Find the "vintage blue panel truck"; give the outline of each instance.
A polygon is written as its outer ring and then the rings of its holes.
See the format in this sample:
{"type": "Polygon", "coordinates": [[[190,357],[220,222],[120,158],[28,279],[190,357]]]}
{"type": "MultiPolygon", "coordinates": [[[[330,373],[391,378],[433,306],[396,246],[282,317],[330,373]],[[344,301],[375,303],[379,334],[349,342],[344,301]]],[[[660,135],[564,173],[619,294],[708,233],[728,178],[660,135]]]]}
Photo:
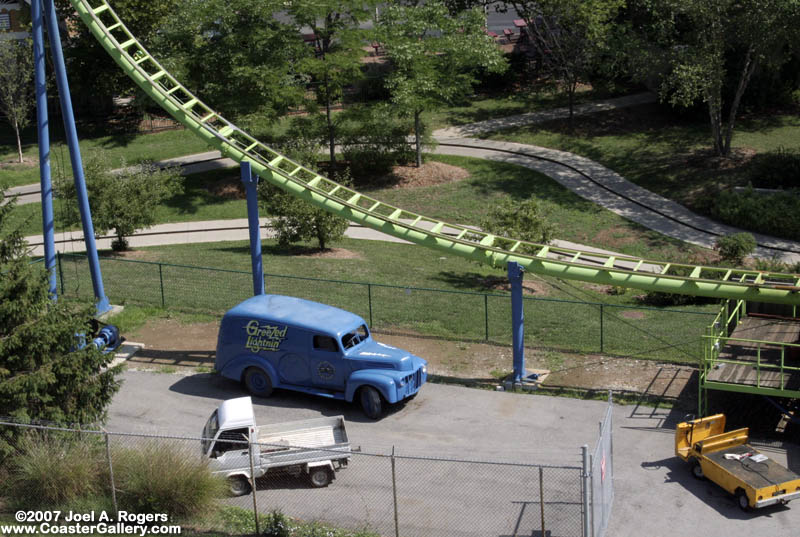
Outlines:
{"type": "Polygon", "coordinates": [[[221,320],[214,368],[223,376],[241,382],[253,396],[268,397],[276,387],[350,402],[358,400],[365,415],[372,419],[381,417],[385,404],[394,404],[414,397],[427,379],[427,362],[411,353],[373,340],[364,320],[355,314],[330,306],[298,298],[276,295],[257,295],[242,302],[228,311],[221,320]]]}

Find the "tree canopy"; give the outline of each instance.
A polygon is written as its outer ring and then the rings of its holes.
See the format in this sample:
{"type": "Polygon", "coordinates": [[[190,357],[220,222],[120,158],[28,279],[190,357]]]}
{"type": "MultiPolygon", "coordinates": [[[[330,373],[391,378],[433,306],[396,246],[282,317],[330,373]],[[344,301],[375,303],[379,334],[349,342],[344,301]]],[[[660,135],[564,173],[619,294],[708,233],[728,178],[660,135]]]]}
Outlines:
{"type": "Polygon", "coordinates": [[[388,76],[386,84],[390,91],[392,102],[414,117],[417,154],[417,165],[421,165],[421,140],[422,132],[421,115],[423,111],[434,109],[462,98],[470,93],[476,81],[475,74],[479,68],[492,73],[501,73],[507,68],[507,64],[493,39],[485,33],[485,21],[482,9],[470,9],[453,16],[441,0],[434,0],[415,7],[392,5],[382,11],[377,34],[392,64],[392,70],[388,76]]]}
{"type": "MultiPolygon", "coordinates": [[[[90,335],[94,306],[90,304],[77,304],[64,300],[52,301],[49,296],[49,279],[41,264],[33,264],[27,254],[27,248],[20,231],[21,222],[12,218],[17,200],[0,205],[0,330],[0,415],[24,421],[45,420],[61,423],[89,423],[102,419],[106,409],[119,386],[119,368],[106,369],[114,354],[103,354],[91,345],[77,350],[76,334],[90,335]]],[[[0,433],[0,458],[8,454],[21,429],[5,428],[0,433]]]]}

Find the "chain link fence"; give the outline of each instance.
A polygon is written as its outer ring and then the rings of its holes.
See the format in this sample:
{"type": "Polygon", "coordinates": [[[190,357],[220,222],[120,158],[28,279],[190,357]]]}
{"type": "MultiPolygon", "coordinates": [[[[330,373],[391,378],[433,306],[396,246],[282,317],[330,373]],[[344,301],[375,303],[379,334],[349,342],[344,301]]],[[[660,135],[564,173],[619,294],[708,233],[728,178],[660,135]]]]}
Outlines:
{"type": "MultiPolygon", "coordinates": [[[[270,274],[265,274],[265,284],[270,293],[289,295],[325,303],[359,314],[378,332],[428,336],[508,344],[511,340],[510,295],[409,287],[270,274]]],[[[599,353],[692,363],[697,363],[702,356],[702,337],[706,326],[715,313],[628,306],[533,297],[524,297],[526,346],[587,353],[599,353]]],[[[109,298],[114,303],[151,305],[219,314],[252,295],[252,277],[250,272],[177,265],[101,257],[101,268],[109,298]]],[[[60,295],[91,299],[93,294],[88,265],[84,256],[60,254],[58,258],[60,295]]]]}
{"type": "Polygon", "coordinates": [[[590,460],[591,475],[590,479],[591,487],[591,500],[590,498],[592,525],[591,523],[592,537],[605,537],[614,497],[613,478],[613,434],[612,430],[613,418],[613,406],[611,402],[611,394],[609,394],[609,404],[606,410],[604,418],[600,423],[600,430],[598,442],[590,460]]]}
{"type": "MultiPolygon", "coordinates": [[[[61,509],[169,513],[169,521],[191,525],[191,508],[211,493],[211,503],[250,512],[264,532],[265,515],[277,511],[297,520],[385,537],[474,537],[499,536],[602,537],[609,517],[613,492],[610,458],[610,401],[598,450],[609,448],[602,463],[596,452],[591,466],[538,464],[471,460],[410,455],[395,451],[353,449],[345,466],[336,470],[331,485],[316,488],[303,466],[275,467],[253,481],[248,474],[243,496],[232,497],[224,475],[210,483],[208,459],[203,455],[213,451],[209,439],[110,432],[93,426],[65,427],[0,420],[0,438],[24,448],[25,471],[12,455],[0,460],[0,474],[7,485],[0,490],[0,518],[4,506],[19,509],[61,509]],[[42,454],[49,472],[30,471],[42,462],[42,454]],[[25,445],[24,438],[34,439],[25,445]]],[[[228,448],[258,475],[257,469],[287,445],[233,443],[228,448]]],[[[343,451],[330,451],[331,460],[340,459],[343,451]]],[[[324,454],[326,448],[301,448],[324,454]]]]}

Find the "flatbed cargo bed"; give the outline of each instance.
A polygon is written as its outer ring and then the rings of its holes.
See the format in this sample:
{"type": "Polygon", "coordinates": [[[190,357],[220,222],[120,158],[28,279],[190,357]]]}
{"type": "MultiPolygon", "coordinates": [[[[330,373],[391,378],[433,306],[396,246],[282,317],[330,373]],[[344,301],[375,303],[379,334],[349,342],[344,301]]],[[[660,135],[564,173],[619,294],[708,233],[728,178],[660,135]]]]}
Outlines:
{"type": "Polygon", "coordinates": [[[786,468],[769,458],[761,462],[755,462],[750,457],[740,460],[724,458],[726,454],[744,455],[748,453],[753,454],[759,453],[756,449],[745,443],[731,448],[704,454],[709,460],[721,467],[739,480],[755,489],[761,489],[766,487],[800,479],[800,475],[786,468]]]}

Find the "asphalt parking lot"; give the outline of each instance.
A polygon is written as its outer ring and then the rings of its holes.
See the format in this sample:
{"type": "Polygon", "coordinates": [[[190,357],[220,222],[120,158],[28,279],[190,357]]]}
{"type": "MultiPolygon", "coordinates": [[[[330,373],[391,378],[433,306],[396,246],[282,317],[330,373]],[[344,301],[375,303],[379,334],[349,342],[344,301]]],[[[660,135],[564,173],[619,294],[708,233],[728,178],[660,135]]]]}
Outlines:
{"type": "MultiPolygon", "coordinates": [[[[587,444],[593,449],[606,402],[506,393],[434,384],[427,384],[416,399],[376,422],[365,420],[358,409],[348,404],[280,391],[268,399],[254,400],[258,423],[280,422],[324,415],[344,414],[351,443],[369,453],[389,453],[394,446],[399,455],[406,455],[571,466],[580,466],[580,445],[587,444]]],[[[739,510],[731,497],[711,483],[693,480],[686,464],[673,456],[673,427],[683,416],[676,416],[669,410],[638,406],[616,406],[614,410],[614,504],[607,535],[616,537],[694,535],[713,537],[753,536],[794,537],[800,534],[800,503],[771,507],[748,514],[739,510]]],[[[198,437],[206,419],[221,400],[245,395],[237,384],[210,374],[183,375],[129,371],[124,374],[124,385],[111,406],[107,428],[111,431],[140,432],[198,437]]],[[[369,485],[360,479],[385,478],[371,472],[364,478],[353,462],[321,496],[318,508],[341,499],[346,490],[359,494],[367,512],[370,504],[369,485]]],[[[468,479],[488,479],[475,474],[459,477],[439,490],[417,490],[418,500],[423,506],[427,500],[439,505],[453,495],[462,506],[466,499],[454,493],[468,479]]],[[[456,514],[437,509],[428,523],[413,515],[414,535],[429,525],[430,535],[488,534],[477,527],[473,533],[451,532],[448,517],[456,514]]],[[[800,473],[800,446],[759,446],[760,451],[800,473]]],[[[476,504],[488,504],[497,487],[514,486],[512,477],[489,483],[483,493],[481,487],[467,486],[476,504]]],[[[537,535],[522,528],[515,528],[509,514],[507,525],[489,533],[496,535],[537,535]]],[[[288,505],[309,507],[308,494],[319,490],[301,491],[288,505]]],[[[326,519],[336,519],[337,511],[329,507],[323,508],[326,519]]],[[[377,508],[366,515],[379,520],[386,515],[377,508]]],[[[276,491],[259,491],[259,495],[275,500],[276,491]]]]}

